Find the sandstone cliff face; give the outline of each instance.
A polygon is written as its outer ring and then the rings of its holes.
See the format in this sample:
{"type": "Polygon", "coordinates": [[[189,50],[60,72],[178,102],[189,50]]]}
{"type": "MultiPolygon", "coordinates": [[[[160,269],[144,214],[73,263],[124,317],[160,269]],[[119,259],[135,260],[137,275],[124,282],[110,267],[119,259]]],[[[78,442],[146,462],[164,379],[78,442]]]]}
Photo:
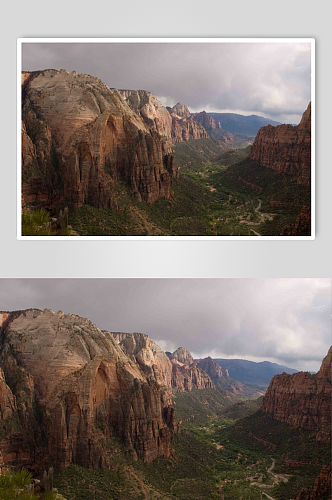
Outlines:
{"type": "Polygon", "coordinates": [[[300,214],[297,218],[294,225],[288,225],[284,227],[280,235],[283,236],[299,236],[311,234],[311,209],[310,205],[305,205],[302,209],[300,214]]]}
{"type": "Polygon", "coordinates": [[[144,90],[132,91],[134,90],[119,90],[120,93],[133,110],[142,116],[143,119],[149,128],[154,130],[159,134],[169,139],[171,137],[172,125],[172,119],[168,111],[152,93],[144,90]]]}
{"type": "Polygon", "coordinates": [[[62,312],[29,310],[13,313],[4,323],[5,327],[1,331],[0,364],[10,391],[2,378],[0,382],[0,406],[4,419],[0,424],[7,435],[0,443],[0,448],[7,462],[19,459],[26,465],[41,467],[46,460],[62,468],[74,462],[86,467],[107,467],[107,443],[114,436],[120,438],[131,457],[149,462],[159,456],[170,456],[172,452],[170,445],[171,433],[176,427],[174,412],[168,410],[164,392],[156,381],[141,370],[138,364],[123,352],[110,333],[101,331],[88,320],[74,315],[66,315],[62,312]],[[20,422],[15,433],[7,424],[13,411],[20,422]]]}
{"type": "Polygon", "coordinates": [[[215,120],[209,115],[204,111],[203,111],[199,113],[195,113],[194,116],[195,120],[203,126],[206,130],[215,129],[222,130],[222,128],[220,122],[215,120]]]}
{"type": "MultiPolygon", "coordinates": [[[[59,204],[61,200],[75,209],[86,203],[99,208],[116,208],[115,194],[117,181],[122,180],[128,185],[133,196],[137,199],[153,202],[162,197],[169,198],[171,194],[170,186],[172,176],[177,174],[174,163],[169,155],[169,148],[161,135],[162,125],[155,121],[150,128],[140,114],[136,113],[116,89],[111,89],[97,78],[74,72],[47,70],[41,72],[31,73],[29,78],[25,78],[22,116],[28,137],[36,147],[38,166],[30,174],[23,177],[23,193],[36,197],[41,194],[47,198],[50,206],[59,204]]],[[[150,108],[148,102],[144,107],[145,119],[151,121],[149,117],[150,108]]],[[[22,170],[27,173],[28,165],[23,157],[22,170]]],[[[25,136],[25,142],[29,142],[25,136]]]]}
{"type": "Polygon", "coordinates": [[[174,106],[165,108],[169,111],[170,114],[174,114],[182,118],[188,118],[192,115],[191,114],[187,106],[179,102],[174,106]]]}
{"type": "Polygon", "coordinates": [[[228,368],[223,368],[210,357],[208,357],[197,361],[199,365],[212,379],[216,378],[220,378],[224,377],[229,378],[228,368]]]}
{"type": "Polygon", "coordinates": [[[274,418],[298,428],[302,428],[317,431],[317,440],[326,443],[330,443],[331,421],[331,376],[332,346],[323,361],[320,370],[317,374],[313,375],[307,372],[299,372],[291,375],[284,373],[273,378],[263,399],[261,406],[261,410],[270,414],[274,418]]]}
{"type": "Polygon", "coordinates": [[[259,130],[249,154],[249,158],[259,161],[261,165],[285,173],[298,176],[298,183],[305,186],[309,186],[310,182],[311,162],[311,102],[308,107],[303,116],[301,122],[298,126],[286,125],[281,125],[274,127],[270,125],[263,127],[259,130]]]}
{"type": "Polygon", "coordinates": [[[190,391],[194,389],[198,389],[215,388],[214,384],[208,374],[203,371],[193,359],[191,353],[186,349],[180,347],[172,353],[166,353],[172,362],[172,389],[173,393],[177,393],[186,391],[190,391]]]}
{"type": "Polygon", "coordinates": [[[0,422],[5,420],[17,411],[15,398],[7,384],[6,385],[4,374],[2,369],[0,369],[0,422]]]}
{"type": "Polygon", "coordinates": [[[296,500],[331,500],[331,464],[326,464],[322,469],[319,475],[316,480],[313,488],[303,488],[299,493],[296,500]]]}
{"type": "Polygon", "coordinates": [[[209,137],[205,129],[195,120],[193,116],[180,118],[182,117],[172,114],[172,138],[173,142],[179,142],[188,141],[191,139],[200,139],[209,137]]]}
{"type": "Polygon", "coordinates": [[[194,361],[189,351],[181,347],[172,354],[166,353],[147,335],[139,333],[112,333],[113,337],[123,350],[133,361],[137,362],[139,366],[146,375],[157,382],[161,387],[165,389],[165,397],[169,403],[171,400],[171,394],[199,389],[214,387],[212,380],[194,361]]]}
{"type": "Polygon", "coordinates": [[[139,333],[112,333],[114,338],[126,354],[136,361],[144,372],[156,380],[161,386],[166,388],[167,391],[172,391],[172,363],[162,349],[147,335],[139,333]]]}
{"type": "Polygon", "coordinates": [[[169,358],[172,362],[178,362],[182,364],[190,365],[190,364],[194,363],[194,359],[192,357],[191,352],[186,349],[180,346],[177,350],[172,353],[167,353],[167,354],[169,358]]]}

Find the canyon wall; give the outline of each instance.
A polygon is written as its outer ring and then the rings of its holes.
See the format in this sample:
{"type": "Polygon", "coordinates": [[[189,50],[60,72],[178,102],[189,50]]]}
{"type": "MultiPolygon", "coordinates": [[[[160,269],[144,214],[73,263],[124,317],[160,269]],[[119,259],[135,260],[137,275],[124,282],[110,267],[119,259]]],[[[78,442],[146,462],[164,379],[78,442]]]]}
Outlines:
{"type": "Polygon", "coordinates": [[[169,457],[173,453],[170,444],[172,432],[177,430],[174,411],[167,403],[167,394],[154,378],[147,375],[137,362],[124,353],[111,334],[100,330],[88,320],[74,315],[48,310],[41,311],[33,309],[13,313],[4,319],[0,335],[0,450],[7,464],[18,461],[22,466],[42,470],[49,462],[59,468],[65,468],[73,462],[85,467],[107,467],[107,454],[108,444],[113,437],[120,439],[127,453],[133,458],[149,462],[159,456],[169,457]]]}
{"type": "Polygon", "coordinates": [[[317,440],[326,443],[330,443],[331,437],[331,376],[332,346],[323,361],[320,369],[317,374],[311,374],[308,372],[299,372],[291,375],[284,373],[273,377],[261,404],[261,410],[269,414],[275,419],[289,424],[297,428],[302,428],[317,431],[317,440]]]}
{"type": "Polygon", "coordinates": [[[142,115],[134,111],[118,90],[111,89],[97,78],[75,72],[45,70],[24,75],[22,91],[22,164],[23,196],[26,202],[43,200],[46,207],[56,207],[67,204],[75,210],[86,203],[99,208],[117,208],[117,181],[125,182],[134,198],[153,203],[157,198],[171,198],[171,180],[177,173],[167,140],[172,120],[162,104],[156,113],[156,99],[150,95],[150,101],[142,105],[142,115]],[[149,114],[152,109],[154,120],[149,114]]]}
{"type": "Polygon", "coordinates": [[[301,490],[295,500],[331,500],[331,464],[327,464],[322,468],[320,473],[316,480],[313,488],[306,487],[301,490]]]}
{"type": "Polygon", "coordinates": [[[206,357],[208,358],[201,359],[197,361],[199,365],[212,379],[215,378],[220,378],[224,377],[229,378],[229,373],[227,368],[223,368],[210,357],[206,357]]]}
{"type": "Polygon", "coordinates": [[[166,353],[147,335],[139,333],[131,333],[112,332],[113,336],[125,353],[137,362],[146,375],[155,380],[160,386],[165,388],[169,397],[168,401],[171,401],[171,394],[188,391],[195,389],[204,389],[214,387],[213,383],[209,376],[201,369],[193,359],[189,351],[180,347],[173,353],[166,353]]]}
{"type": "Polygon", "coordinates": [[[171,152],[171,146],[173,142],[180,142],[192,139],[208,138],[208,135],[204,128],[192,117],[187,107],[183,104],[179,103],[172,108],[165,108],[156,97],[150,92],[142,90],[135,91],[131,90],[119,90],[119,91],[131,108],[142,117],[148,127],[159,133],[166,141],[167,147],[171,152]]]}
{"type": "Polygon", "coordinates": [[[261,165],[275,170],[281,173],[291,174],[297,176],[299,184],[306,186],[310,185],[311,163],[311,104],[310,102],[307,109],[303,114],[301,122],[298,126],[287,125],[287,124],[275,126],[270,125],[262,127],[258,132],[249,153],[249,158],[260,162],[261,165]]]}

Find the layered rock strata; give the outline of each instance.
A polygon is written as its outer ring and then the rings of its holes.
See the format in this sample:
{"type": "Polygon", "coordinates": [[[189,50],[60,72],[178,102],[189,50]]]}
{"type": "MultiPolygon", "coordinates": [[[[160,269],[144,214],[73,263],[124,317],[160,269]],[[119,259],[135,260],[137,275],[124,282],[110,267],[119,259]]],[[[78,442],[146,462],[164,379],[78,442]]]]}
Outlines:
{"type": "Polygon", "coordinates": [[[225,377],[229,379],[229,373],[227,368],[223,368],[210,357],[206,357],[208,358],[201,359],[197,361],[199,365],[212,379],[225,377]]]}
{"type": "Polygon", "coordinates": [[[40,311],[33,309],[10,314],[4,321],[1,331],[0,366],[2,370],[0,381],[1,434],[0,449],[7,463],[18,460],[25,466],[43,468],[46,461],[64,469],[73,462],[85,467],[107,467],[107,451],[109,442],[113,436],[121,440],[128,454],[135,459],[139,458],[148,462],[160,456],[171,456],[171,432],[177,429],[174,412],[168,408],[165,393],[156,380],[146,375],[135,362],[121,349],[110,333],[101,331],[88,320],[77,316],[49,310],[40,311]]]}
{"type": "Polygon", "coordinates": [[[208,131],[213,129],[222,130],[222,127],[219,121],[216,120],[211,116],[204,111],[203,111],[199,113],[196,113],[193,115],[196,121],[199,123],[208,131]]]}
{"type": "Polygon", "coordinates": [[[316,431],[316,436],[317,440],[326,443],[330,443],[331,437],[331,376],[332,346],[323,361],[320,369],[317,374],[311,374],[308,372],[299,372],[291,375],[284,373],[273,377],[261,404],[261,410],[269,414],[275,419],[289,424],[297,428],[307,429],[316,431]]]}
{"type": "Polygon", "coordinates": [[[188,108],[188,107],[180,102],[177,103],[177,104],[172,107],[166,107],[166,108],[170,114],[174,114],[182,118],[188,118],[192,115],[191,114],[188,108]]]}
{"type": "Polygon", "coordinates": [[[172,114],[172,142],[179,142],[188,141],[191,139],[199,139],[208,138],[209,136],[205,129],[195,120],[193,116],[188,117],[179,117],[178,115],[172,114]]]}
{"type": "Polygon", "coordinates": [[[287,124],[276,126],[269,125],[261,128],[258,132],[249,153],[249,158],[258,161],[261,165],[275,170],[281,173],[291,174],[297,176],[299,184],[306,186],[310,185],[311,161],[311,104],[310,102],[307,109],[303,114],[301,122],[298,126],[287,125],[287,124]]]}
{"type": "MultiPolygon", "coordinates": [[[[111,89],[97,78],[75,72],[47,70],[31,73],[24,77],[22,117],[25,129],[23,142],[22,157],[23,191],[28,201],[44,196],[50,206],[57,206],[61,202],[75,209],[86,203],[99,208],[116,208],[117,181],[124,181],[128,186],[133,197],[152,203],[161,197],[171,198],[171,180],[177,173],[169,147],[162,135],[171,133],[167,126],[149,118],[150,104],[145,105],[145,119],[132,109],[117,89],[111,89]],[[29,168],[33,151],[29,139],[35,147],[37,159],[33,168],[29,168]],[[27,149],[32,152],[27,155],[27,149]]],[[[171,121],[168,112],[161,109],[158,116],[165,115],[170,129],[171,121]]]]}
{"type": "Polygon", "coordinates": [[[204,389],[214,387],[212,380],[197,364],[193,359],[189,351],[181,347],[172,354],[166,353],[147,335],[139,333],[125,333],[113,332],[112,335],[126,354],[136,361],[145,374],[154,380],[160,385],[165,388],[169,396],[176,393],[181,392],[190,391],[194,389],[204,389]]]}

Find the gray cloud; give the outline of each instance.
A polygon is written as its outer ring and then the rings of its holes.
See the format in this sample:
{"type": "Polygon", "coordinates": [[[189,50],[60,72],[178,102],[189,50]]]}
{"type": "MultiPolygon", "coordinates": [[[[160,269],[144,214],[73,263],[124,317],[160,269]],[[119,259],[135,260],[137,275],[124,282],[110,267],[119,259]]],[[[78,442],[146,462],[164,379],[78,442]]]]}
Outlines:
{"type": "Polygon", "coordinates": [[[181,345],[192,351],[195,357],[210,355],[214,357],[233,357],[249,359],[256,361],[269,360],[303,370],[317,370],[331,343],[331,279],[108,279],[0,279],[0,310],[13,310],[31,308],[61,310],[88,318],[103,330],[131,332],[137,331],[149,334],[164,350],[173,350],[181,345]]]}
{"type": "Polygon", "coordinates": [[[110,87],[148,90],[158,97],[164,105],[174,105],[178,100],[187,105],[192,112],[204,110],[219,112],[236,112],[246,114],[259,114],[285,123],[298,123],[310,100],[311,91],[310,81],[311,65],[310,44],[306,43],[301,44],[295,43],[105,43],[23,43],[22,69],[29,71],[49,68],[73,70],[98,77],[110,87]]]}

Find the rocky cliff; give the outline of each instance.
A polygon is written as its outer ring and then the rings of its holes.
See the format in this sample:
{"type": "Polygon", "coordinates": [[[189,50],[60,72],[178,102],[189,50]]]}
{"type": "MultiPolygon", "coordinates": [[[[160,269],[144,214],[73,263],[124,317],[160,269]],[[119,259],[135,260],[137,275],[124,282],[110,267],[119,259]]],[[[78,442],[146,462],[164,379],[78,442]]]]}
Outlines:
{"type": "Polygon", "coordinates": [[[258,132],[250,151],[249,158],[259,161],[261,165],[275,170],[282,173],[296,175],[298,178],[298,183],[305,186],[310,185],[311,159],[311,104],[310,102],[307,109],[304,113],[299,126],[285,125],[274,126],[270,125],[262,127],[258,132]]]}
{"type": "Polygon", "coordinates": [[[199,365],[212,379],[217,378],[225,377],[230,379],[229,375],[228,370],[227,368],[223,368],[210,357],[206,357],[208,358],[201,359],[197,361],[199,365]]]}
{"type": "Polygon", "coordinates": [[[188,118],[192,115],[191,114],[187,106],[179,102],[177,104],[172,107],[168,107],[166,108],[170,114],[174,114],[182,118],[188,118]]]}
{"type": "Polygon", "coordinates": [[[172,353],[166,352],[167,355],[171,361],[172,365],[172,389],[173,393],[177,393],[186,391],[190,391],[194,389],[198,389],[215,388],[214,384],[208,374],[203,371],[193,359],[191,353],[186,349],[180,347],[172,353]]]}
{"type": "Polygon", "coordinates": [[[147,335],[140,333],[116,333],[112,332],[112,335],[123,351],[135,361],[145,373],[148,376],[152,377],[160,385],[166,388],[167,391],[172,391],[172,364],[163,350],[147,335]]]}
{"type": "Polygon", "coordinates": [[[202,125],[206,130],[210,130],[215,129],[222,130],[222,128],[220,122],[216,120],[211,116],[204,111],[203,111],[199,113],[196,113],[193,115],[196,121],[202,125]]]}
{"type": "Polygon", "coordinates": [[[107,467],[107,448],[113,437],[121,440],[128,454],[133,458],[149,462],[159,456],[171,456],[172,452],[170,445],[171,432],[177,429],[173,410],[167,406],[164,389],[153,378],[146,375],[137,362],[124,353],[110,333],[101,331],[88,320],[77,316],[49,310],[32,310],[14,312],[4,319],[0,335],[0,437],[0,450],[6,462],[18,461],[22,465],[42,469],[48,461],[61,469],[74,462],[85,467],[107,467]]]}
{"type": "Polygon", "coordinates": [[[165,388],[168,397],[167,402],[171,401],[171,394],[199,389],[214,387],[212,380],[194,361],[189,351],[181,347],[177,349],[174,353],[166,353],[147,335],[139,333],[118,333],[111,333],[116,341],[127,355],[137,362],[146,375],[156,381],[161,387],[165,388]]]}
{"type": "Polygon", "coordinates": [[[302,209],[294,224],[285,226],[282,230],[280,236],[294,236],[311,235],[311,210],[310,205],[305,205],[302,209]]]}
{"type": "Polygon", "coordinates": [[[297,428],[302,428],[317,431],[317,440],[325,443],[329,443],[331,438],[330,434],[331,430],[331,378],[332,346],[324,359],[318,373],[313,375],[308,372],[299,372],[291,375],[284,373],[273,378],[262,401],[261,410],[269,414],[275,419],[289,424],[297,428]]]}
{"type": "Polygon", "coordinates": [[[174,363],[174,362],[187,365],[190,365],[195,362],[189,350],[186,349],[180,346],[177,350],[172,353],[167,352],[167,355],[172,362],[174,363]]]}
{"type": "Polygon", "coordinates": [[[183,104],[179,103],[172,108],[165,108],[156,97],[150,92],[142,90],[137,91],[127,90],[119,90],[119,91],[131,108],[142,117],[148,127],[162,136],[170,153],[171,149],[172,142],[180,142],[192,139],[208,138],[208,135],[205,130],[191,115],[187,107],[183,104]]]}
{"type": "Polygon", "coordinates": [[[173,142],[179,142],[188,141],[191,139],[196,139],[209,138],[208,134],[204,128],[195,120],[193,116],[186,118],[182,118],[172,113],[172,138],[173,142]]]}
{"type": "Polygon", "coordinates": [[[303,488],[299,493],[296,500],[331,500],[331,464],[326,464],[322,469],[319,475],[316,480],[313,488],[303,488]]]}
{"type": "Polygon", "coordinates": [[[147,101],[141,100],[141,113],[137,113],[126,101],[119,91],[111,89],[97,78],[75,72],[47,70],[23,74],[22,103],[23,135],[22,162],[23,194],[27,201],[45,200],[45,206],[54,207],[67,204],[75,209],[86,203],[99,208],[116,208],[117,181],[123,181],[134,198],[152,203],[161,197],[171,198],[171,177],[178,175],[164,134],[170,135],[171,119],[163,106],[156,112],[157,105],[151,94],[147,101]]]}
{"type": "Polygon", "coordinates": [[[132,109],[142,117],[148,127],[152,129],[165,138],[170,139],[172,132],[172,119],[168,111],[156,97],[150,92],[143,90],[133,91],[135,90],[118,90],[132,109]]]}

